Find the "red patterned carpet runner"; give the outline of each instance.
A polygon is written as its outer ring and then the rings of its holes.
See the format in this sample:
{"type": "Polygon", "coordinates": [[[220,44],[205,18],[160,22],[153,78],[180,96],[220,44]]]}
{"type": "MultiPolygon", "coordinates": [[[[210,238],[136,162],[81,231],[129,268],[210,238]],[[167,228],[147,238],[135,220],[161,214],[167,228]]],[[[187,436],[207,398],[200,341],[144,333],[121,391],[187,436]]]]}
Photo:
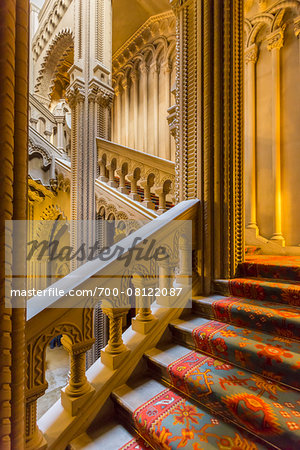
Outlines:
{"type": "Polygon", "coordinates": [[[119,449],[120,450],[151,450],[151,447],[144,442],[141,438],[135,438],[133,439],[119,449]]]}
{"type": "Polygon", "coordinates": [[[141,434],[147,437],[156,449],[172,449],[183,448],[196,450],[209,449],[220,449],[224,450],[235,449],[243,449],[252,450],[266,448],[257,443],[255,439],[249,439],[248,435],[238,429],[232,425],[221,421],[196,407],[195,405],[172,390],[166,389],[136,410],[134,414],[134,418],[135,424],[141,434]]]}
{"type": "Polygon", "coordinates": [[[229,284],[231,296],[222,298],[209,303],[214,320],[206,320],[192,331],[195,350],[168,365],[167,375],[163,375],[171,386],[134,411],[134,423],[141,435],[156,449],[172,449],[183,448],[195,450],[219,449],[226,450],[274,448],[293,450],[300,448],[300,286],[300,257],[282,257],[258,255],[255,248],[248,252],[246,262],[240,265],[236,279],[231,280],[229,284]]]}

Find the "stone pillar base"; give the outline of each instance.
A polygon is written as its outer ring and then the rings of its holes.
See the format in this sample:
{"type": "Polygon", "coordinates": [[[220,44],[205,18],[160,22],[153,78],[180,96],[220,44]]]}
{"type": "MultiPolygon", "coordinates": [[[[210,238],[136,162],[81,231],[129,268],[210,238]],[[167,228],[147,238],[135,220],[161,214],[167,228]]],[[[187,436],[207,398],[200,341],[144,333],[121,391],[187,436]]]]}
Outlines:
{"type": "Polygon", "coordinates": [[[133,318],[132,321],[132,329],[137,332],[143,334],[148,334],[157,321],[158,320],[157,318],[153,316],[154,317],[150,320],[146,321],[141,321],[136,318],[133,318]]]}
{"type": "Polygon", "coordinates": [[[79,410],[80,410],[84,403],[88,400],[94,395],[95,390],[91,385],[90,387],[90,391],[89,391],[82,395],[78,397],[72,397],[67,393],[65,391],[66,387],[61,390],[61,403],[65,410],[73,417],[77,415],[79,410]]]}
{"type": "Polygon", "coordinates": [[[48,444],[43,435],[41,431],[38,429],[33,439],[26,442],[25,446],[25,450],[45,450],[48,446],[48,444]]]}
{"type": "Polygon", "coordinates": [[[284,237],[280,234],[274,234],[271,238],[270,240],[277,243],[279,245],[283,247],[285,247],[285,241],[284,237]]]}
{"type": "Polygon", "coordinates": [[[129,192],[127,187],[126,186],[124,187],[119,187],[118,190],[122,193],[128,195],[128,191],[129,192]]]}
{"type": "Polygon", "coordinates": [[[101,360],[103,364],[112,370],[116,370],[122,363],[125,358],[130,352],[130,350],[126,348],[126,349],[120,353],[116,354],[112,354],[105,351],[106,350],[101,350],[101,360]]]}
{"type": "Polygon", "coordinates": [[[130,193],[129,196],[130,198],[136,201],[140,202],[141,200],[141,198],[139,194],[135,193],[130,193]]]}
{"type": "Polygon", "coordinates": [[[151,201],[144,201],[143,200],[142,205],[145,207],[149,209],[154,210],[155,208],[155,206],[153,202],[151,201]]]}
{"type": "Polygon", "coordinates": [[[116,188],[118,187],[118,184],[114,181],[109,181],[107,182],[108,186],[116,188]]]}

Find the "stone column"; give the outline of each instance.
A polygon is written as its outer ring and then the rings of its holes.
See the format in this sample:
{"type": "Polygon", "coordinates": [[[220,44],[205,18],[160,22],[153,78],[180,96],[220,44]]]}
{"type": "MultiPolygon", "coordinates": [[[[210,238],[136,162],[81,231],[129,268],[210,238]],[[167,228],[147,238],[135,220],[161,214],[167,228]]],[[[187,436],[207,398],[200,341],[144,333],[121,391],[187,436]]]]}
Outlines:
{"type": "Polygon", "coordinates": [[[90,342],[85,342],[78,344],[72,344],[71,340],[68,336],[64,335],[61,340],[64,347],[69,353],[70,357],[70,370],[69,383],[61,392],[61,401],[62,405],[66,410],[69,413],[73,416],[77,415],[78,412],[84,403],[94,394],[95,390],[87,380],[85,372],[86,370],[86,352],[91,348],[94,343],[94,339],[90,342]]]}
{"type": "Polygon", "coordinates": [[[103,313],[108,316],[109,322],[109,340],[107,345],[104,350],[101,351],[101,362],[113,370],[119,367],[119,366],[130,351],[123,342],[122,335],[122,328],[123,318],[128,312],[129,308],[102,308],[103,313]]]}
{"type": "Polygon", "coordinates": [[[134,125],[134,137],[133,146],[136,150],[138,147],[138,127],[139,107],[139,82],[138,71],[134,70],[131,73],[131,78],[133,94],[133,105],[134,125]]]}
{"type": "Polygon", "coordinates": [[[136,177],[135,173],[130,173],[132,174],[128,174],[127,177],[128,180],[131,184],[130,192],[129,197],[132,198],[132,199],[140,202],[141,200],[141,198],[139,194],[138,193],[138,188],[137,184],[138,180],[136,177]]]}
{"type": "Polygon", "coordinates": [[[57,126],[57,149],[62,153],[63,153],[65,149],[64,146],[64,125],[65,117],[63,116],[55,116],[55,118],[57,126]]]}
{"type": "Polygon", "coordinates": [[[121,193],[128,194],[128,189],[126,185],[126,174],[122,168],[121,169],[117,169],[116,172],[119,177],[119,181],[120,180],[118,189],[121,193]]]}
{"type": "Polygon", "coordinates": [[[143,96],[143,148],[144,152],[148,153],[148,80],[149,66],[145,63],[147,62],[142,62],[140,69],[142,74],[141,79],[142,90],[143,96]]]}
{"type": "Polygon", "coordinates": [[[146,334],[150,331],[157,321],[157,319],[152,313],[151,309],[151,305],[154,300],[153,296],[146,295],[149,288],[153,288],[153,292],[156,285],[156,278],[147,277],[139,276],[134,276],[132,280],[133,285],[135,289],[136,305],[138,312],[137,316],[132,320],[132,328],[133,330],[142,334],[146,334]]]}
{"type": "Polygon", "coordinates": [[[153,126],[154,138],[154,154],[155,156],[159,156],[159,81],[160,67],[159,65],[156,61],[153,65],[153,118],[154,128],[153,126]]]}
{"type": "Polygon", "coordinates": [[[160,92],[163,97],[165,101],[161,102],[166,105],[166,109],[163,111],[161,111],[160,118],[161,124],[160,124],[163,134],[163,138],[162,140],[164,149],[162,148],[163,153],[158,155],[165,158],[171,161],[171,135],[168,120],[168,111],[171,105],[171,75],[172,67],[169,61],[166,61],[161,68],[161,73],[163,77],[162,87],[160,87],[160,92]]]}
{"type": "Polygon", "coordinates": [[[281,96],[280,49],[282,48],[284,41],[284,28],[279,28],[267,36],[268,50],[271,51],[272,59],[272,150],[274,197],[275,202],[274,207],[274,231],[271,239],[276,241],[284,246],[285,242],[282,233],[282,220],[281,175],[281,96]]]}
{"type": "Polygon", "coordinates": [[[154,210],[155,208],[155,206],[151,198],[151,187],[148,180],[141,180],[139,183],[139,184],[144,190],[144,198],[142,203],[146,208],[154,210]]]}
{"type": "Polygon", "coordinates": [[[114,129],[114,142],[121,144],[121,125],[122,117],[121,104],[121,100],[120,89],[118,85],[116,85],[114,90],[115,92],[115,105],[116,113],[115,117],[116,123],[114,129]]]}
{"type": "Polygon", "coordinates": [[[9,450],[13,448],[24,448],[25,444],[24,418],[25,338],[25,313],[24,308],[12,309],[5,307],[5,288],[10,290],[13,286],[11,280],[4,277],[11,273],[13,263],[18,265],[17,270],[23,267],[24,261],[20,252],[15,258],[13,250],[24,244],[24,236],[14,236],[14,242],[11,236],[5,236],[5,220],[26,220],[27,200],[27,184],[28,132],[27,128],[28,94],[28,40],[29,2],[25,0],[5,0],[0,2],[0,27],[1,31],[0,50],[0,102],[1,106],[0,119],[0,140],[1,144],[0,161],[0,195],[1,199],[0,208],[1,215],[0,230],[0,244],[1,272],[0,293],[1,297],[0,306],[0,355],[0,449],[9,450]]]}
{"type": "Polygon", "coordinates": [[[244,193],[243,178],[244,130],[243,81],[244,69],[243,58],[244,48],[243,37],[244,15],[244,0],[170,0],[177,19],[177,56],[176,109],[178,128],[176,135],[176,202],[199,197],[201,201],[198,228],[198,238],[197,267],[199,290],[203,293],[211,293],[213,279],[233,277],[238,264],[244,259],[244,193]]]}
{"type": "Polygon", "coordinates": [[[26,441],[25,450],[43,450],[47,448],[47,443],[40,430],[37,425],[37,400],[44,395],[47,388],[47,384],[46,384],[26,393],[26,441]]]}
{"type": "MultiPolygon", "coordinates": [[[[71,151],[72,174],[71,191],[71,217],[72,221],[84,220],[95,220],[95,179],[97,171],[97,160],[96,137],[100,136],[110,140],[110,107],[114,92],[111,85],[111,0],[74,0],[74,28],[75,32],[74,53],[74,64],[70,70],[70,86],[67,93],[72,110],[71,151]]],[[[72,231],[72,243],[75,249],[84,241],[91,245],[94,237],[94,232],[89,227],[77,236],[72,231]]]]}
{"type": "Polygon", "coordinates": [[[129,145],[129,88],[128,81],[125,77],[122,81],[123,95],[122,93],[123,103],[123,114],[125,126],[124,131],[124,138],[123,145],[124,145],[128,147],[129,145]]]}
{"type": "Polygon", "coordinates": [[[248,157],[245,165],[247,170],[246,177],[246,199],[249,199],[248,219],[247,228],[258,230],[257,226],[256,207],[257,209],[256,188],[257,179],[256,172],[256,64],[258,56],[258,52],[257,45],[254,43],[245,50],[245,59],[247,70],[247,96],[248,102],[247,107],[248,111],[247,122],[247,130],[245,146],[245,151],[248,157]]]}

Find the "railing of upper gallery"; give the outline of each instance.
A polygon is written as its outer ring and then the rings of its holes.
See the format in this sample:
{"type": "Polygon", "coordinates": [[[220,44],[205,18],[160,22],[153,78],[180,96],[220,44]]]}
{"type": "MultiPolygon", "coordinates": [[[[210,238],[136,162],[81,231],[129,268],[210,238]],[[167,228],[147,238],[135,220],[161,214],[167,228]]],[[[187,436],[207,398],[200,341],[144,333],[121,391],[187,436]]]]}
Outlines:
{"type": "Polygon", "coordinates": [[[70,156],[71,121],[71,115],[69,107],[65,101],[61,100],[56,106],[53,111],[53,113],[46,108],[36,97],[30,94],[29,99],[29,125],[56,148],[59,154],[64,157],[70,156]]]}
{"type": "Polygon", "coordinates": [[[150,209],[156,209],[159,214],[165,212],[174,202],[175,163],[164,159],[129,148],[101,139],[97,139],[98,158],[99,170],[99,180],[127,195],[134,200],[140,202],[146,207],[150,209]],[[156,205],[156,199],[158,204],[156,205]]]}
{"type": "Polygon", "coordinates": [[[35,297],[28,300],[26,333],[27,347],[26,430],[26,448],[37,449],[45,448],[62,449],[92,421],[115,387],[125,382],[146,349],[156,344],[166,328],[169,321],[179,316],[183,306],[181,301],[176,302],[170,295],[156,298],[136,295],[137,314],[129,328],[122,335],[122,320],[131,307],[126,296],[121,295],[128,285],[140,288],[139,292],[143,292],[143,288],[156,287],[168,290],[174,286],[183,288],[181,299],[190,295],[192,278],[197,276],[196,270],[192,272],[192,252],[196,247],[196,226],[199,200],[189,200],[179,204],[111,247],[111,259],[107,261],[96,259],[87,262],[70,274],[56,282],[52,287],[57,294],[62,289],[65,295],[35,297]],[[68,385],[62,389],[61,402],[57,402],[37,423],[37,400],[44,395],[47,385],[45,374],[45,355],[47,346],[52,338],[60,334],[63,334],[62,341],[70,356],[70,369],[68,385]],[[85,355],[94,343],[93,328],[93,307],[102,300],[102,309],[109,319],[109,340],[107,346],[101,351],[101,358],[86,373],[85,368],[85,355]],[[132,249],[138,250],[146,240],[155,242],[155,250],[162,245],[167,249],[169,259],[156,261],[146,258],[135,263],[129,275],[113,250],[120,244],[125,251],[124,256],[128,255],[132,249]],[[95,297],[90,293],[99,287],[106,288],[111,272],[121,275],[114,282],[120,293],[116,298],[107,298],[105,293],[95,297]],[[82,297],[70,295],[74,292],[86,290],[89,297],[84,303],[82,297]],[[193,226],[188,234],[184,225],[188,221],[193,226]],[[141,236],[145,240],[137,242],[137,236],[141,236]]]}

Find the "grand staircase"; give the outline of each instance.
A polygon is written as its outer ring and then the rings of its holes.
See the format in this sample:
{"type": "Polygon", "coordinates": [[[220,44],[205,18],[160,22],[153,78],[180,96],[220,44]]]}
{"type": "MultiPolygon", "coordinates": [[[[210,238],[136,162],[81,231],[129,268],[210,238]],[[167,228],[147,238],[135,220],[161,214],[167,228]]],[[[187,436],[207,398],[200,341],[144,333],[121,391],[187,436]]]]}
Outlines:
{"type": "Polygon", "coordinates": [[[300,258],[267,256],[252,254],[238,269],[237,277],[229,281],[217,281],[215,286],[223,295],[216,294],[206,298],[193,298],[192,310],[170,324],[167,331],[157,347],[147,351],[141,364],[126,384],[114,390],[111,396],[115,409],[114,418],[103,427],[96,421],[85,434],[73,441],[71,448],[79,448],[115,450],[152,448],[157,449],[243,449],[247,450],[277,448],[287,450],[300,448],[300,380],[299,376],[300,360],[300,258]]]}

